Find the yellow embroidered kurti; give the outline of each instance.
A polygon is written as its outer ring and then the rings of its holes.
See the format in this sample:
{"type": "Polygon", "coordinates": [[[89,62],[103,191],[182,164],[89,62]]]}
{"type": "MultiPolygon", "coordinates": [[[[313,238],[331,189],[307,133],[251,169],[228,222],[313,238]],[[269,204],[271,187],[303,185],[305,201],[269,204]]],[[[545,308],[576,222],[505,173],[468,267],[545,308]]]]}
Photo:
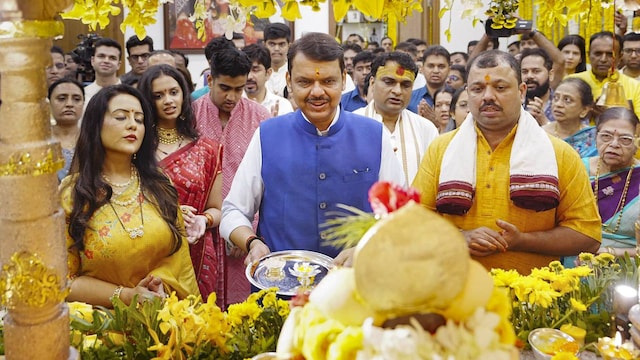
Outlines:
{"type": "MultiPolygon", "coordinates": [[[[477,146],[476,183],[475,194],[472,206],[467,214],[461,216],[444,214],[442,215],[461,229],[469,230],[484,226],[497,231],[501,230],[495,223],[498,218],[513,224],[522,232],[529,232],[549,230],[557,226],[567,227],[592,238],[601,240],[601,223],[588,178],[577,152],[562,140],[551,136],[551,140],[558,164],[560,203],[557,208],[540,212],[517,207],[511,202],[509,189],[510,181],[509,163],[515,132],[515,127],[493,152],[480,131],[476,127],[478,135],[477,146]]],[[[457,130],[441,135],[433,141],[422,161],[413,186],[420,191],[422,204],[435,212],[441,162],[446,149],[457,130]]],[[[459,164],[459,166],[472,166],[472,164],[459,164]]]]}
{"type": "MultiPolygon", "coordinates": [[[[177,252],[169,256],[172,244],[172,234],[170,228],[162,218],[156,207],[145,199],[142,204],[142,212],[144,219],[144,236],[132,239],[124,228],[132,229],[142,225],[141,208],[138,202],[127,206],[113,204],[113,208],[107,204],[98,209],[90,220],[84,238],[85,249],[81,252],[71,247],[73,241],[66,230],[68,253],[69,276],[89,276],[118,285],[134,287],[147,275],[152,274],[162,279],[167,293],[174,291],[180,299],[190,294],[199,295],[198,289],[186,239],[182,238],[182,245],[177,252]]],[[[63,179],[61,198],[62,206],[68,219],[72,208],[72,186],[64,187],[70,181],[70,177],[63,179]]],[[[136,189],[131,188],[124,192],[118,199],[130,198],[136,189]]]]}

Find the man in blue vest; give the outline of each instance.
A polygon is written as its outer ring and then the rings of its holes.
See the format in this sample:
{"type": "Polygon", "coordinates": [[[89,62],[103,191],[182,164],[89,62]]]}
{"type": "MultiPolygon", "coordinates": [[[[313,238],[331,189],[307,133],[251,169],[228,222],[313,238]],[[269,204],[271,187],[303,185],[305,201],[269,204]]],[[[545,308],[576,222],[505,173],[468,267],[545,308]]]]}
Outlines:
{"type": "Polygon", "coordinates": [[[367,196],[370,186],[380,179],[404,185],[402,168],[394,154],[388,133],[384,132],[381,123],[340,109],[340,97],[345,85],[346,75],[342,48],[329,34],[309,33],[293,43],[288,54],[287,84],[292,91],[292,96],[299,107],[297,111],[265,121],[255,133],[235,176],[229,193],[223,203],[220,231],[223,238],[228,239],[248,253],[245,263],[257,260],[273,251],[292,250],[312,250],[335,258],[335,263],[349,265],[353,249],[342,250],[325,244],[321,225],[329,219],[331,211],[338,210],[337,204],[349,205],[365,211],[371,211],[367,196]],[[251,227],[251,221],[258,210],[260,214],[257,235],[251,227]]]}

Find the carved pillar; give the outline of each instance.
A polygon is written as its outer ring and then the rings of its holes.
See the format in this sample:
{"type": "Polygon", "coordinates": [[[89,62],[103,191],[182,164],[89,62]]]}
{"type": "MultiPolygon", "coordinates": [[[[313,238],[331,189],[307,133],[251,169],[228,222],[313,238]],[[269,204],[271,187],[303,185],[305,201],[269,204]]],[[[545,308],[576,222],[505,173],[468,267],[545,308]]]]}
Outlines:
{"type": "Polygon", "coordinates": [[[62,33],[62,23],[52,20],[54,15],[73,2],[66,0],[3,0],[0,5],[0,84],[2,104],[0,108],[0,263],[2,267],[0,274],[1,303],[7,308],[4,331],[5,341],[5,353],[7,360],[20,359],[74,359],[78,357],[77,352],[69,347],[69,320],[68,309],[64,301],[68,287],[64,230],[64,215],[59,203],[56,172],[63,163],[60,146],[52,141],[46,92],[45,67],[51,65],[49,53],[52,37],[62,33]]]}

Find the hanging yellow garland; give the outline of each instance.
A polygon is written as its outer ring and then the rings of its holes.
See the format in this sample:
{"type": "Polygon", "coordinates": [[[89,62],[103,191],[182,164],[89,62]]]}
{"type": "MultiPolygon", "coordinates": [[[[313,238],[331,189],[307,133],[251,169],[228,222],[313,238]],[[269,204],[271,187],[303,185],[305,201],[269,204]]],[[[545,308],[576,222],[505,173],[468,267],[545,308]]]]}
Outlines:
{"type": "MultiPolygon", "coordinates": [[[[614,0],[600,0],[596,1],[574,0],[492,0],[482,18],[493,17],[494,21],[494,28],[504,27],[508,28],[514,25],[515,18],[513,14],[514,9],[518,9],[518,14],[521,19],[533,20],[535,16],[535,28],[545,34],[552,42],[556,43],[563,37],[569,34],[567,29],[570,21],[575,22],[578,26],[578,33],[588,41],[589,37],[595,33],[605,30],[610,31],[614,30],[613,12],[615,11],[614,0]]],[[[484,6],[477,0],[444,0],[439,15],[441,19],[449,12],[448,27],[443,31],[449,42],[451,35],[451,12],[455,2],[459,1],[463,9],[462,19],[470,18],[474,21],[479,21],[478,6],[484,6]]]]}
{"type": "MultiPolygon", "coordinates": [[[[128,9],[127,15],[121,25],[122,32],[131,27],[139,38],[146,36],[146,26],[155,24],[159,7],[165,3],[172,2],[172,0],[75,0],[73,8],[61,15],[66,19],[77,19],[88,25],[92,32],[99,28],[104,29],[110,22],[109,16],[118,16],[123,9],[128,9]]],[[[415,11],[422,12],[420,0],[333,0],[334,17],[337,22],[342,21],[350,8],[355,8],[369,18],[388,22],[388,35],[394,39],[397,35],[397,22],[406,22],[406,17],[415,11]]],[[[229,5],[238,9],[238,14],[232,14],[227,20],[227,27],[231,29],[238,24],[246,22],[248,17],[252,15],[261,18],[267,18],[276,13],[277,4],[275,0],[231,0],[229,5]]],[[[301,18],[300,6],[309,6],[314,11],[320,11],[320,5],[328,0],[284,0],[281,9],[282,16],[285,20],[294,21],[301,18]]],[[[193,13],[189,18],[195,25],[199,39],[206,40],[206,33],[204,29],[204,20],[207,16],[204,0],[196,0],[193,13]]]]}

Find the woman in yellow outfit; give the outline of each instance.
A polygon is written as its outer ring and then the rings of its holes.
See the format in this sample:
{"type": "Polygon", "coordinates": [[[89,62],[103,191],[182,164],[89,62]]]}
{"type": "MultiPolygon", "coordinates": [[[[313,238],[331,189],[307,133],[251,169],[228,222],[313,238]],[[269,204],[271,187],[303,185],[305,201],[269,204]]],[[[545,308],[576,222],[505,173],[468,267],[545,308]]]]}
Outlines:
{"type": "Polygon", "coordinates": [[[72,283],[68,300],[110,307],[112,298],[117,297],[127,304],[131,303],[136,295],[138,301],[165,296],[174,290],[180,298],[199,293],[184,234],[183,221],[179,213],[177,193],[167,177],[159,170],[155,158],[154,132],[150,131],[152,122],[150,106],[137,90],[127,85],[118,85],[105,88],[92,98],[86,109],[69,176],[61,183],[61,202],[66,214],[69,273],[72,283]]]}

